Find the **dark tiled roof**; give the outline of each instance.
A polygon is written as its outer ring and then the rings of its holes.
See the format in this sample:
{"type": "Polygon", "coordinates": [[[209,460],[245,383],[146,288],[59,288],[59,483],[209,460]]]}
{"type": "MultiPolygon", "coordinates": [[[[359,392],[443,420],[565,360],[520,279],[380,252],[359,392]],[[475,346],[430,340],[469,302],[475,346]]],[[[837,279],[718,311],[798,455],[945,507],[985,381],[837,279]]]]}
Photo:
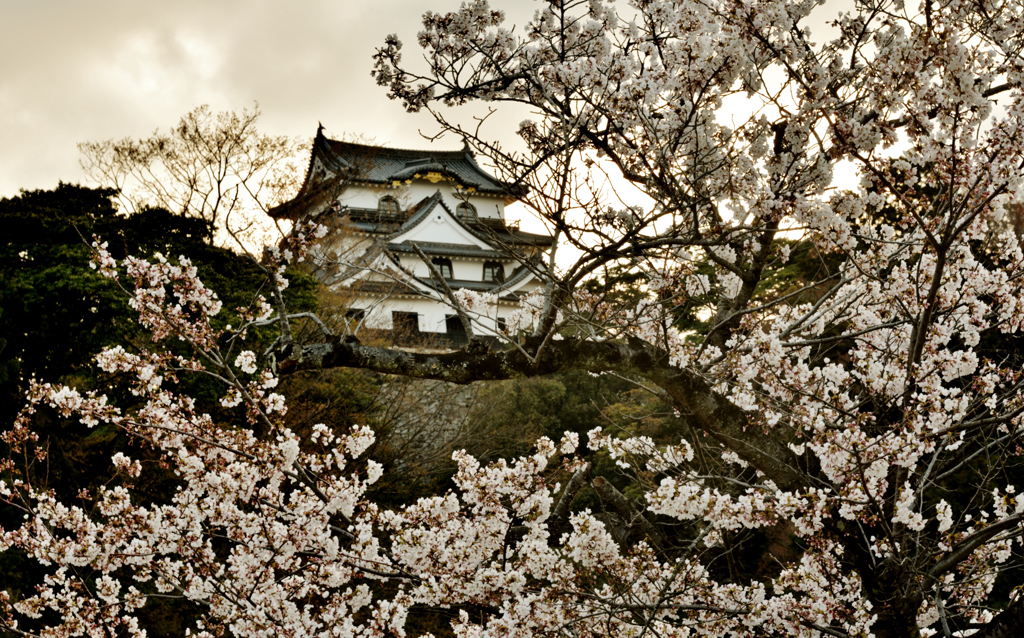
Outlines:
{"type": "Polygon", "coordinates": [[[270,216],[277,219],[297,219],[303,213],[322,206],[336,198],[342,191],[344,187],[344,175],[338,174],[331,178],[318,182],[314,186],[309,186],[307,173],[307,180],[295,198],[268,210],[270,216]]]}
{"type": "MultiPolygon", "coordinates": [[[[477,247],[472,245],[429,242],[416,242],[417,246],[427,255],[446,255],[481,258],[486,259],[507,259],[511,256],[506,253],[477,247]]],[[[406,241],[399,243],[388,243],[388,250],[392,252],[407,253],[416,253],[415,249],[411,242],[406,241]]]]}
{"type": "Polygon", "coordinates": [[[420,291],[413,286],[397,282],[386,282],[361,280],[352,283],[345,289],[358,293],[382,295],[393,294],[402,294],[423,295],[420,291]]]}
{"type": "Polygon", "coordinates": [[[503,244],[514,246],[528,246],[547,247],[553,245],[553,236],[543,235],[521,231],[514,227],[500,226],[484,222],[478,223],[465,224],[472,233],[489,243],[499,242],[503,244]]]}
{"type": "Polygon", "coordinates": [[[407,232],[422,222],[432,213],[434,208],[439,205],[450,214],[451,212],[443,202],[441,191],[437,190],[434,194],[415,205],[410,211],[410,215],[407,221],[396,231],[391,236],[396,236],[407,232]]]}
{"type": "Polygon", "coordinates": [[[535,257],[529,264],[523,263],[512,272],[501,285],[501,289],[507,289],[519,283],[531,275],[533,272],[532,266],[536,267],[539,259],[535,257]]]}
{"type": "Polygon", "coordinates": [[[313,155],[319,157],[326,167],[337,173],[345,173],[361,181],[386,184],[398,180],[412,179],[417,175],[424,177],[429,173],[438,173],[466,188],[475,188],[478,192],[514,196],[520,196],[524,189],[497,180],[481,168],[468,148],[458,151],[417,150],[397,149],[331,140],[322,135],[319,130],[314,142],[313,155]]]}

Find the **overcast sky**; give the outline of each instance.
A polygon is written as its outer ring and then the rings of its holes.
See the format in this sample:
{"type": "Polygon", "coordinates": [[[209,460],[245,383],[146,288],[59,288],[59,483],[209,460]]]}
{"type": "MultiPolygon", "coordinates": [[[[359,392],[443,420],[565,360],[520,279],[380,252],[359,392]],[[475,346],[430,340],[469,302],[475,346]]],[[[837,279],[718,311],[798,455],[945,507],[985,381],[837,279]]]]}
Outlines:
{"type": "MultiPolygon", "coordinates": [[[[393,32],[404,42],[407,62],[420,52],[416,40],[423,11],[449,12],[458,9],[459,0],[0,0],[0,197],[15,195],[19,189],[54,188],[59,181],[83,182],[76,143],[147,136],[158,128],[166,130],[192,108],[207,103],[216,111],[250,108],[258,101],[263,114],[259,128],[265,133],[312,138],[320,121],[330,137],[358,136],[394,147],[422,148],[428,145],[418,132],[432,133],[438,130],[427,115],[409,115],[370,78],[373,51],[393,32]]],[[[523,23],[532,16],[540,0],[492,0],[492,5],[506,11],[510,23],[523,23]]],[[[515,144],[514,128],[527,114],[519,110],[491,123],[487,134],[515,144]]],[[[447,139],[437,144],[440,150],[461,148],[461,140],[447,139]]],[[[452,118],[471,125],[471,113],[455,113],[452,118]]],[[[830,5],[845,6],[850,0],[829,0],[830,5]]]]}
{"type": "MultiPolygon", "coordinates": [[[[195,106],[208,103],[214,110],[250,108],[257,100],[263,113],[260,128],[267,133],[312,137],[320,120],[329,136],[362,135],[394,147],[424,147],[418,130],[433,131],[426,117],[406,114],[370,77],[371,55],[389,33],[397,33],[412,55],[422,12],[456,10],[460,0],[89,0],[0,0],[0,196],[12,196],[20,189],[53,188],[59,181],[80,182],[85,178],[78,164],[77,142],[149,135],[156,128],[166,129],[195,106]]],[[[530,17],[537,6],[535,0],[512,0],[502,4],[512,17],[530,17]]],[[[460,140],[441,142],[437,148],[460,148],[460,140]]]]}

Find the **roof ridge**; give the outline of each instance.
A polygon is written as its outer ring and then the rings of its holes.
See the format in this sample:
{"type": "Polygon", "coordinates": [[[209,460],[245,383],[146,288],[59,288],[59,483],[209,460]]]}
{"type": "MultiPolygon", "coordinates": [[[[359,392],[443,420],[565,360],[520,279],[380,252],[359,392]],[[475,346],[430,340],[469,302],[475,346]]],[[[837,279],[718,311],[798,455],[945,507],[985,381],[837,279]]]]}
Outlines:
{"type": "MultiPolygon", "coordinates": [[[[437,154],[459,158],[465,157],[467,153],[464,149],[454,150],[416,149],[397,148],[380,145],[364,144],[339,140],[335,140],[324,137],[327,142],[333,145],[343,146],[354,149],[364,149],[368,152],[382,152],[390,154],[406,154],[419,156],[424,155],[437,154]]],[[[471,150],[468,154],[472,156],[471,150]]]]}

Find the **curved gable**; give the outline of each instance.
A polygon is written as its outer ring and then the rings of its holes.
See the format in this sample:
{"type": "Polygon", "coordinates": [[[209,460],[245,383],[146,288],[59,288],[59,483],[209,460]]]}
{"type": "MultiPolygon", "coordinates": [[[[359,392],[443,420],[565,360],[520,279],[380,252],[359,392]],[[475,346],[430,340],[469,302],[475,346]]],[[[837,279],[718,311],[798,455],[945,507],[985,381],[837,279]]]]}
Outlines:
{"type": "Polygon", "coordinates": [[[493,249],[493,247],[471,232],[461,223],[442,201],[441,193],[439,189],[428,203],[424,205],[392,235],[388,239],[389,243],[420,242],[462,244],[473,246],[483,249],[493,249]]]}

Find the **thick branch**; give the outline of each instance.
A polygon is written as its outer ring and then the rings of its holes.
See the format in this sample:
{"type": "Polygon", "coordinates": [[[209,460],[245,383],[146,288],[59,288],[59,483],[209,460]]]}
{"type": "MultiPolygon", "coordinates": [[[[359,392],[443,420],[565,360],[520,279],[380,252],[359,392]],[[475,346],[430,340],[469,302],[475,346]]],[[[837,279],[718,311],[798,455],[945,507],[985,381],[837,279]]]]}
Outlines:
{"type": "Polygon", "coordinates": [[[570,507],[573,500],[585,483],[586,476],[590,470],[590,465],[586,464],[583,468],[576,471],[566,485],[560,498],[549,520],[549,528],[552,542],[557,542],[563,533],[569,530],[569,523],[570,507]]]}
{"type": "Polygon", "coordinates": [[[666,545],[664,536],[658,528],[654,525],[640,512],[634,506],[620,491],[602,477],[596,477],[592,483],[598,495],[605,506],[610,508],[622,519],[626,526],[627,536],[635,531],[646,537],[657,550],[664,551],[666,545]]]}
{"type": "Polygon", "coordinates": [[[990,541],[1001,532],[1021,524],[1024,519],[1024,515],[1016,515],[992,524],[977,531],[961,540],[959,544],[944,556],[940,558],[929,572],[929,577],[938,578],[958,565],[979,547],[990,541]]]}
{"type": "Polygon", "coordinates": [[[1014,638],[1024,635],[1024,595],[1018,594],[1008,607],[998,614],[986,625],[973,635],[976,638],[1014,638]]]}

